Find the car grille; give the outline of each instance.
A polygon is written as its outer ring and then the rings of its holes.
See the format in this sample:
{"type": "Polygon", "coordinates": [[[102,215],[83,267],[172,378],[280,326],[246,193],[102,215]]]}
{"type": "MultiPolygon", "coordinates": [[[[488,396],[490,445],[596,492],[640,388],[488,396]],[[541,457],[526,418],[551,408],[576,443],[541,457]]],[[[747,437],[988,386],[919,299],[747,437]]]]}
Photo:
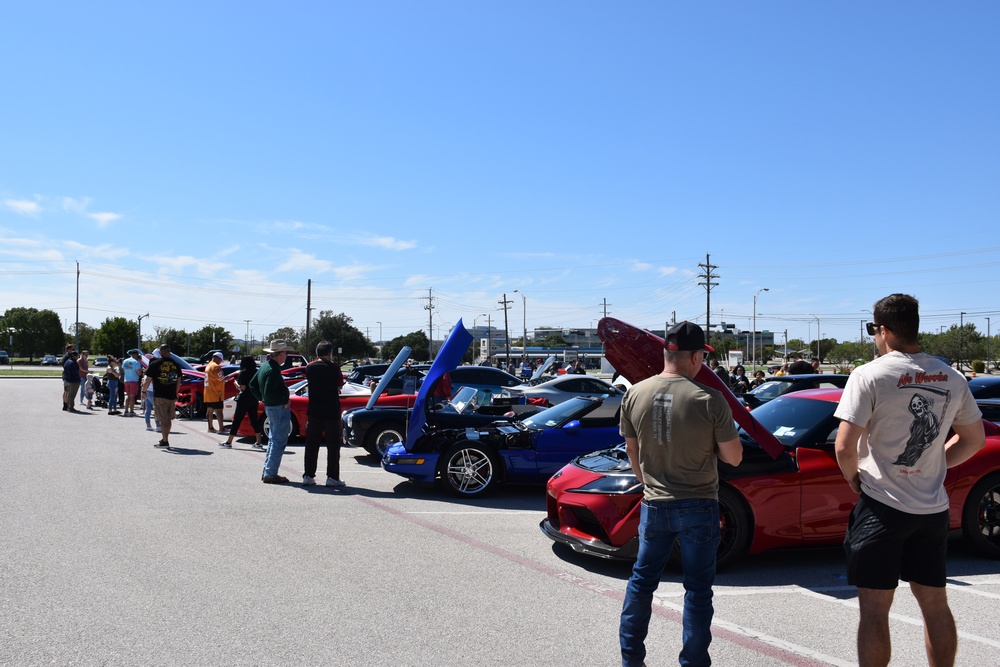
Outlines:
{"type": "Polygon", "coordinates": [[[597,539],[604,542],[610,543],[610,539],[601,524],[589,509],[582,507],[573,507],[572,512],[576,520],[576,529],[597,539]]]}

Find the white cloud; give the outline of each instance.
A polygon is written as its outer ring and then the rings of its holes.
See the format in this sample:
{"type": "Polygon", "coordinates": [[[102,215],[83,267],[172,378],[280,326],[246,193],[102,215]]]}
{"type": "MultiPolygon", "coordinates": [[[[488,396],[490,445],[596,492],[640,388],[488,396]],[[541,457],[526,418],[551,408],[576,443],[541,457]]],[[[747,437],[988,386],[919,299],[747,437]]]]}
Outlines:
{"type": "Polygon", "coordinates": [[[276,272],[290,272],[294,271],[309,274],[324,273],[328,272],[332,269],[332,265],[329,261],[320,259],[313,255],[305,253],[299,250],[290,251],[288,259],[282,264],[276,268],[276,272]]]}
{"type": "Polygon", "coordinates": [[[86,209],[90,202],[90,198],[86,197],[79,199],[68,197],[62,197],[62,206],[64,210],[70,211],[81,214],[86,214],[86,209]]]}
{"type": "Polygon", "coordinates": [[[370,235],[366,236],[356,236],[355,240],[358,244],[363,245],[398,251],[403,250],[408,250],[416,247],[417,243],[414,241],[406,241],[386,236],[379,236],[370,235]]]}
{"type": "Polygon", "coordinates": [[[678,271],[677,267],[660,267],[657,271],[660,276],[665,276],[670,275],[678,271]]]}
{"type": "Polygon", "coordinates": [[[3,202],[8,208],[17,213],[30,216],[37,216],[41,211],[41,206],[36,202],[24,200],[7,199],[3,202]]]}
{"type": "Polygon", "coordinates": [[[90,218],[96,221],[100,229],[103,229],[107,227],[109,223],[122,217],[118,214],[107,212],[99,212],[101,213],[85,214],[90,218]]]}

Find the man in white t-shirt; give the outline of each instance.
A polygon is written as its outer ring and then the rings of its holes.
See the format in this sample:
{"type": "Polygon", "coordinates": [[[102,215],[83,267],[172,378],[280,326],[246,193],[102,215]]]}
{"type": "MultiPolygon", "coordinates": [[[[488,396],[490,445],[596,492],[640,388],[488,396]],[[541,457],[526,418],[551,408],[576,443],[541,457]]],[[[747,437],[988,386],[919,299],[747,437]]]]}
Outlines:
{"type": "Polygon", "coordinates": [[[850,376],[835,416],[842,420],[836,440],[836,457],[850,487],[862,495],[852,512],[845,541],[849,583],[858,587],[860,617],[857,642],[860,666],[887,665],[891,655],[889,612],[899,579],[908,581],[923,614],[928,661],[933,665],[953,665],[957,648],[957,631],[946,597],[946,550],[949,525],[949,499],[943,484],[947,469],[968,460],[986,444],[981,415],[963,375],[936,358],[921,352],[918,344],[919,312],[917,300],[910,295],[894,294],[875,302],[869,332],[874,337],[881,357],[856,369],[850,376]],[[956,434],[948,440],[949,427],[956,434]]]}

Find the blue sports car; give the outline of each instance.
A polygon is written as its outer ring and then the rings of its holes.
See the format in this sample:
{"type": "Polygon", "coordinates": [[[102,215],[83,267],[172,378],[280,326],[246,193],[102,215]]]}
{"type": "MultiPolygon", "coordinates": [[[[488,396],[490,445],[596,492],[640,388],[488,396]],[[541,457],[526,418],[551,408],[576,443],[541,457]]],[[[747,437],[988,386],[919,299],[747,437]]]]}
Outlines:
{"type": "Polygon", "coordinates": [[[618,444],[623,441],[619,433],[621,394],[598,397],[576,397],[517,422],[500,422],[480,427],[458,428],[435,428],[429,425],[419,438],[390,445],[382,460],[383,469],[415,481],[431,483],[440,481],[451,492],[462,497],[477,497],[488,493],[503,483],[543,483],[568,462],[581,455],[618,444]]]}

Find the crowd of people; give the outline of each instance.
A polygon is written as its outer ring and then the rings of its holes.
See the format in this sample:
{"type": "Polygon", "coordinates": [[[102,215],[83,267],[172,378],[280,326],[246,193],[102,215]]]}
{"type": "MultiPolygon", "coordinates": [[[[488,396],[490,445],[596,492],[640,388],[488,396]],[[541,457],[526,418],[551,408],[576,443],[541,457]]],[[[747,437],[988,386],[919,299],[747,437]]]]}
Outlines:
{"type": "MultiPolygon", "coordinates": [[[[131,349],[127,360],[120,364],[111,354],[103,379],[89,373],[88,351],[77,352],[74,345],[69,344],[62,360],[63,411],[80,413],[77,403],[93,411],[94,401],[93,385],[102,380],[108,394],[108,414],[134,418],[136,401],[141,389],[144,399],[146,429],[161,434],[155,448],[170,449],[170,430],[176,415],[176,403],[183,376],[181,365],[175,359],[168,344],[161,344],[143,370],[140,349],[131,349]],[[124,412],[118,411],[120,379],[124,396],[124,412]]],[[[278,474],[290,430],[290,412],[289,393],[280,370],[290,349],[285,340],[273,340],[267,349],[268,359],[258,368],[253,356],[243,356],[236,382],[239,389],[234,417],[227,439],[218,443],[221,448],[231,449],[240,424],[246,417],[255,435],[254,448],[263,449],[261,424],[258,415],[258,404],[262,403],[271,427],[261,479],[265,484],[284,484],[290,480],[278,474]]],[[[332,360],[333,344],[322,340],[316,347],[316,359],[305,367],[310,390],[303,485],[314,485],[321,442],[325,439],[327,449],[326,486],[336,488],[346,486],[340,478],[341,421],[339,395],[345,380],[338,365],[332,360]]],[[[223,433],[224,373],[222,369],[223,354],[216,351],[205,370],[204,404],[210,433],[223,433]]]]}

